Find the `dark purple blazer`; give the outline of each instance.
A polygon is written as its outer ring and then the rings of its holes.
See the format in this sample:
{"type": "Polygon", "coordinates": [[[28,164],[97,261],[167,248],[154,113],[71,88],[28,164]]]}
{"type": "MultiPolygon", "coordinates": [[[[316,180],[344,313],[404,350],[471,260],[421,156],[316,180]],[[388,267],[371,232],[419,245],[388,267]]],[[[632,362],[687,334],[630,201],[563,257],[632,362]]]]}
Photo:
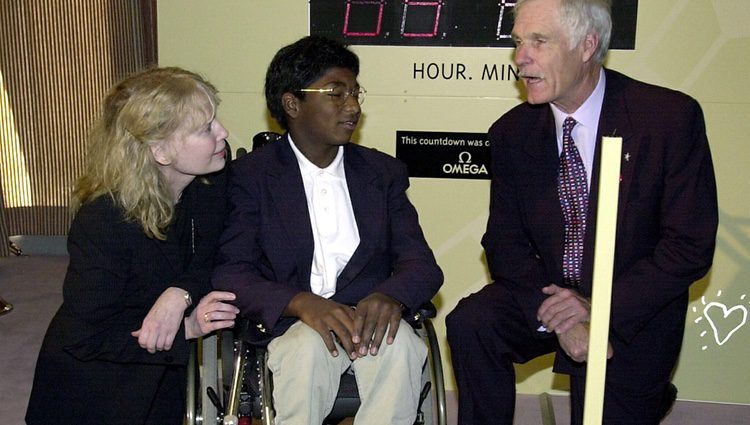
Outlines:
{"type": "MultiPolygon", "coordinates": [[[[221,240],[217,266],[213,275],[213,287],[234,292],[237,296],[236,303],[242,314],[251,320],[248,341],[262,343],[283,333],[296,319],[283,316],[283,311],[294,296],[303,291],[310,291],[310,275],[314,244],[304,187],[298,164],[288,140],[284,138],[236,160],[230,167],[230,215],[221,240]]],[[[350,143],[344,146],[344,164],[348,188],[360,237],[360,244],[337,280],[337,292],[331,299],[351,306],[375,291],[389,295],[403,304],[407,313],[433,298],[442,283],[443,276],[419,226],[417,212],[406,196],[409,183],[406,167],[399,161],[385,154],[350,143]]]]}
{"type": "MultiPolygon", "coordinates": [[[[609,373],[619,379],[663,379],[674,366],[681,344],[690,285],[705,275],[712,263],[718,219],[715,180],[702,111],[695,100],[681,93],[636,81],[614,71],[606,70],[606,88],[596,141],[600,143],[602,136],[620,136],[623,140],[610,337],[616,354],[609,363],[609,373]]],[[[553,114],[548,104],[535,106],[525,103],[509,111],[490,128],[493,176],[488,227],[482,241],[492,276],[496,283],[508,286],[524,312],[530,329],[536,330],[540,325],[536,318],[537,310],[545,297],[540,288],[552,283],[561,284],[564,228],[557,190],[558,152],[553,114]]],[[[581,293],[591,296],[593,246],[596,224],[597,198],[592,194],[589,203],[581,293]]],[[[568,373],[583,372],[583,365],[576,364],[563,355],[557,355],[556,369],[568,373]]],[[[600,147],[597,143],[590,193],[597,194],[600,147]]]]}

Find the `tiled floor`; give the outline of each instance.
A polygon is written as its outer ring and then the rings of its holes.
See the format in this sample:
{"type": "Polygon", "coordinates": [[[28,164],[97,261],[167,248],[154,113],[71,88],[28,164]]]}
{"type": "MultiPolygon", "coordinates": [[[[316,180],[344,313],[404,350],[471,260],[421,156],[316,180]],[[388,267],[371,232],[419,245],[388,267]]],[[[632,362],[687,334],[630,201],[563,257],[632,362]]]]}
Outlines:
{"type": "Polygon", "coordinates": [[[24,417],[32,383],[33,373],[39,348],[48,324],[62,301],[62,281],[67,262],[67,256],[28,256],[0,258],[0,296],[14,305],[13,310],[0,317],[0,401],[0,422],[4,425],[17,425],[24,424],[24,417]]]}

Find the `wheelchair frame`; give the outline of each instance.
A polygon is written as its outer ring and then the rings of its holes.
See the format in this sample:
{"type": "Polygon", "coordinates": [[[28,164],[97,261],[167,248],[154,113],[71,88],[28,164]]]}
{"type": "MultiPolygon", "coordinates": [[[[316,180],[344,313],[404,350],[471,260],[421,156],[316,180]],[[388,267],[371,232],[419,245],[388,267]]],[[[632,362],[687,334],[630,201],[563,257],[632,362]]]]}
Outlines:
{"type": "MultiPolygon", "coordinates": [[[[238,322],[236,332],[226,331],[217,336],[204,338],[192,352],[188,372],[188,383],[186,425],[240,425],[242,416],[249,416],[265,425],[273,425],[275,413],[272,401],[272,380],[270,371],[266,367],[266,350],[253,347],[242,339],[249,323],[246,319],[238,322]],[[223,385],[223,378],[228,377],[224,361],[231,354],[231,384],[223,385]]],[[[428,357],[423,372],[423,402],[429,400],[428,409],[424,409],[421,401],[415,425],[447,425],[445,389],[441,355],[435,330],[431,320],[436,315],[435,306],[428,304],[418,310],[409,320],[412,327],[428,346],[428,357]]],[[[338,409],[353,414],[357,410],[348,405],[338,409]]],[[[340,399],[340,392],[334,412],[340,399]]]]}

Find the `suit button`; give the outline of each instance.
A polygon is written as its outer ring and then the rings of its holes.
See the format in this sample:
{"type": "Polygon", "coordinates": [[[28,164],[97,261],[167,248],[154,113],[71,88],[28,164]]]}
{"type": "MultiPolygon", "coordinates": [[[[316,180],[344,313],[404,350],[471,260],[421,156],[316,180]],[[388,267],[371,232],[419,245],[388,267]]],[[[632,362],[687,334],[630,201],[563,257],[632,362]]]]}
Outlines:
{"type": "Polygon", "coordinates": [[[266,333],[266,329],[264,328],[262,324],[257,324],[256,327],[260,332],[265,333],[266,333]]]}
{"type": "Polygon", "coordinates": [[[535,258],[538,260],[541,260],[541,258],[539,254],[535,254],[535,258]]]}

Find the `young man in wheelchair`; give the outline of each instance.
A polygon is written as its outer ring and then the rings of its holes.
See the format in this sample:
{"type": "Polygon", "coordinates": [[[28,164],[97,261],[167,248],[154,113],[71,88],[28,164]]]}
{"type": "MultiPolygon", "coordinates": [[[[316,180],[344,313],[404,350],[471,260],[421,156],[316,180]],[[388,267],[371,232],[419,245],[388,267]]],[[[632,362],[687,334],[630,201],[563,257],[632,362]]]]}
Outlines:
{"type": "Polygon", "coordinates": [[[355,425],[413,425],[419,400],[421,371],[428,349],[402,317],[433,298],[444,278],[424,238],[415,209],[405,195],[409,184],[406,166],[388,155],[350,143],[359,119],[366,90],[358,84],[359,60],[351,50],[326,38],[309,36],[281,49],[271,62],[266,75],[265,92],[269,112],[287,132],[283,138],[237,160],[230,169],[230,216],[222,238],[218,264],[213,277],[213,286],[234,292],[240,313],[251,320],[248,342],[267,345],[268,365],[274,377],[273,400],[276,412],[275,424],[321,424],[333,406],[342,373],[352,367],[362,402],[355,418],[355,425]]]}

